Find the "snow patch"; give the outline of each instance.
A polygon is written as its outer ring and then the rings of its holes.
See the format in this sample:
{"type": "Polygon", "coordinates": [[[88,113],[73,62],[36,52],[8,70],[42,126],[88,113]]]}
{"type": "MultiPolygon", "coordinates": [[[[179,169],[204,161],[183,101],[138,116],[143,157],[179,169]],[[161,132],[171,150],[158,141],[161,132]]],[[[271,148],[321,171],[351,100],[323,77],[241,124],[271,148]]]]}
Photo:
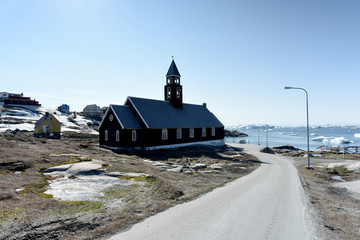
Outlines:
{"type": "Polygon", "coordinates": [[[334,168],[339,167],[346,168],[346,169],[351,171],[360,172],[360,163],[359,161],[355,161],[349,160],[345,162],[336,163],[332,163],[328,164],[327,168],[334,168]]]}
{"type": "Polygon", "coordinates": [[[43,174],[54,179],[49,181],[50,185],[45,193],[50,194],[55,198],[67,201],[75,201],[98,200],[97,198],[104,196],[104,190],[116,185],[131,185],[136,183],[140,184],[134,180],[126,180],[118,178],[118,176],[149,176],[145,174],[132,174],[109,172],[109,173],[104,169],[105,163],[95,160],[87,162],[82,162],[57,166],[43,170],[43,174]]]}
{"type": "Polygon", "coordinates": [[[347,182],[335,183],[334,186],[336,187],[340,187],[345,188],[350,192],[356,195],[353,196],[359,199],[360,199],[360,180],[356,180],[358,181],[347,182]]]}

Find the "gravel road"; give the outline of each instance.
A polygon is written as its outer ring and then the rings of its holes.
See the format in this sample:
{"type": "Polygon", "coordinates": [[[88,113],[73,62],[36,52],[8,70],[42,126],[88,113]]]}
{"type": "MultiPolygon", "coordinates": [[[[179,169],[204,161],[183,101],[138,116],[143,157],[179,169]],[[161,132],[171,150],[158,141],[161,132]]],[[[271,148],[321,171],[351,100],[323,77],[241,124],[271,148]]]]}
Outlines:
{"type": "Polygon", "coordinates": [[[290,239],[317,239],[311,227],[311,217],[307,212],[305,199],[297,171],[292,162],[278,155],[259,153],[260,147],[256,145],[230,144],[234,146],[244,148],[246,152],[258,157],[263,163],[259,168],[250,174],[213,191],[193,201],[175,206],[166,211],[149,218],[142,222],[133,226],[130,230],[116,235],[109,239],[114,240],[132,240],[155,239],[159,240],[178,239],[196,240],[207,239],[290,239]]]}

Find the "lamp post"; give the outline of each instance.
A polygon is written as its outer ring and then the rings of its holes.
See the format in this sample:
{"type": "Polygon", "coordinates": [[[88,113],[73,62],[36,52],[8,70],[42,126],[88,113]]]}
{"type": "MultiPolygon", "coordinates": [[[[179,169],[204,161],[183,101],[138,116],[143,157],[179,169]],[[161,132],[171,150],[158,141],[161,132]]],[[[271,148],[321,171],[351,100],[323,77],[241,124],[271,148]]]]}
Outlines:
{"type": "Polygon", "coordinates": [[[307,152],[308,164],[307,169],[308,169],[312,168],[310,166],[310,159],[309,142],[309,120],[308,103],[308,94],[306,90],[304,88],[294,87],[285,86],[284,89],[288,90],[289,89],[296,89],[303,90],[306,94],[306,104],[307,120],[307,152]]]}
{"type": "Polygon", "coordinates": [[[266,147],[268,147],[268,129],[267,127],[265,131],[266,133],[266,147]]]}

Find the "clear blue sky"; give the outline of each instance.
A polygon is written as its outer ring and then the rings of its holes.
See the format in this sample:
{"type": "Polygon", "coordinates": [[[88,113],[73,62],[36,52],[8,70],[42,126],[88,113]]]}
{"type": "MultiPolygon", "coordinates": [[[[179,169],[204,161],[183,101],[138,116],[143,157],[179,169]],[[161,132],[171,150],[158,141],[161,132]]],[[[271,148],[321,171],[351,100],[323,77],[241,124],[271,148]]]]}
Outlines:
{"type": "Polygon", "coordinates": [[[39,101],[44,107],[56,107],[64,103],[70,104],[71,110],[82,110],[86,105],[95,103],[101,106],[112,104],[123,104],[128,95],[162,100],[165,77],[173,55],[182,77],[181,82],[184,90],[184,102],[200,104],[206,102],[210,110],[226,125],[242,123],[256,123],[297,126],[306,124],[305,94],[298,90],[283,90],[284,86],[303,87],[309,91],[310,124],[360,124],[359,98],[360,86],[360,2],[356,0],[339,1],[329,0],[296,0],[177,1],[66,0],[0,0],[0,91],[21,92],[39,101]]]}

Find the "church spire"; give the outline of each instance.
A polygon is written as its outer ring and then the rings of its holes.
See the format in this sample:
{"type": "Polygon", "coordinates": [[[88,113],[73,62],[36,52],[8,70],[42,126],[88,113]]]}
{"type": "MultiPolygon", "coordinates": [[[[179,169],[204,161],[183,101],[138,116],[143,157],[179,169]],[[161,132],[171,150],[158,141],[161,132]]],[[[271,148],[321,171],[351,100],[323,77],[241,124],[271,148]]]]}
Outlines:
{"type": "Polygon", "coordinates": [[[169,101],[175,108],[182,108],[182,86],[180,83],[180,78],[181,76],[174,61],[174,59],[172,59],[172,61],[168,71],[166,75],[166,84],[164,88],[165,92],[165,101],[169,101]]]}
{"type": "Polygon", "coordinates": [[[169,68],[168,73],[167,71],[166,77],[172,76],[181,77],[181,76],[174,61],[174,59],[173,59],[169,68]]]}

